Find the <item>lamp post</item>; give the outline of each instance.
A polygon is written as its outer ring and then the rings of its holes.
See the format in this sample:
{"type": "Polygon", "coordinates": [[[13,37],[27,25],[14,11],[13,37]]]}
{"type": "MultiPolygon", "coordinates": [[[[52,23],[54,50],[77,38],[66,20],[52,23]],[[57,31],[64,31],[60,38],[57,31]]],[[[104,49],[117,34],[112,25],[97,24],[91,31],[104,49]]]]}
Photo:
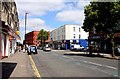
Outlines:
{"type": "Polygon", "coordinates": [[[29,13],[25,13],[25,35],[26,33],[26,28],[27,18],[27,14],[29,13]]]}
{"type": "Polygon", "coordinates": [[[26,39],[25,41],[26,37],[26,31],[27,19],[27,14],[29,13],[25,13],[25,34],[24,38],[25,42],[25,51],[26,49],[26,39]]]}

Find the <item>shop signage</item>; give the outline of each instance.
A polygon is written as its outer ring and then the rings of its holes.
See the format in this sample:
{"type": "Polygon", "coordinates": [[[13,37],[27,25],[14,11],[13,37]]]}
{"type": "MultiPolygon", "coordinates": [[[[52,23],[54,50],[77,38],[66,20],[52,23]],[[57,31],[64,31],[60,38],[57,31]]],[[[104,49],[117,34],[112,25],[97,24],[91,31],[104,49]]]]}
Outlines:
{"type": "Polygon", "coordinates": [[[93,36],[88,38],[92,39],[100,39],[102,37],[98,36],[93,36]]]}
{"type": "Polygon", "coordinates": [[[20,31],[16,31],[16,34],[19,35],[20,33],[20,31]]]}
{"type": "Polygon", "coordinates": [[[120,37],[120,33],[116,33],[115,32],[114,37],[120,37]]]}

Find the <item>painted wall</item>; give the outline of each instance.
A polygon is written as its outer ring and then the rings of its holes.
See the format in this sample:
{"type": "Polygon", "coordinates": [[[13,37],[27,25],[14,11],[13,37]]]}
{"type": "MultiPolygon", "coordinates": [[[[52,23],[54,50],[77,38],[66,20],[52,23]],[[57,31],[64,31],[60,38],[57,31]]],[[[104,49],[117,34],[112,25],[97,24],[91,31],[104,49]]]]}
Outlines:
{"type": "Polygon", "coordinates": [[[81,27],[80,25],[65,25],[65,32],[66,36],[65,34],[66,38],[65,39],[67,40],[72,39],[79,39],[79,35],[81,35],[81,31],[78,30],[82,28],[81,27]],[[74,37],[75,35],[75,38],[74,37]]]}
{"type": "Polygon", "coordinates": [[[50,35],[53,40],[53,41],[66,40],[75,39],[79,39],[79,34],[81,37],[81,26],[79,25],[64,25],[56,29],[51,32],[51,35],[50,35]],[[75,32],[73,28],[73,27],[75,27],[75,32]],[[75,38],[73,37],[74,35],[75,33],[75,38]],[[79,30],[80,27],[80,32],[79,30]]]}
{"type": "Polygon", "coordinates": [[[79,45],[80,43],[85,49],[88,45],[88,41],[85,39],[80,39],[79,41],[79,45]]]}

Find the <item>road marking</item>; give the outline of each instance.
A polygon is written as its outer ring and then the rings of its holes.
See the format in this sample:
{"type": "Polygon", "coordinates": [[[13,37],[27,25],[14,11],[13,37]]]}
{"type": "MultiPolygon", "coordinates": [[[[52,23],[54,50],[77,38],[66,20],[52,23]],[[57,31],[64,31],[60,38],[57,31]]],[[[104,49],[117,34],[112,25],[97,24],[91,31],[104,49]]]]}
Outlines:
{"type": "Polygon", "coordinates": [[[34,74],[38,79],[42,79],[40,73],[39,73],[37,68],[33,60],[31,55],[29,55],[30,60],[32,67],[34,71],[34,74]]]}
{"type": "Polygon", "coordinates": [[[82,61],[85,63],[93,64],[94,65],[101,66],[113,69],[117,70],[117,68],[110,66],[100,64],[92,62],[86,61],[82,61]]]}
{"type": "Polygon", "coordinates": [[[85,61],[83,62],[93,64],[98,66],[102,66],[104,65],[92,62],[85,61]]]}
{"type": "Polygon", "coordinates": [[[110,66],[105,66],[109,68],[116,69],[117,71],[117,68],[110,66]]]}

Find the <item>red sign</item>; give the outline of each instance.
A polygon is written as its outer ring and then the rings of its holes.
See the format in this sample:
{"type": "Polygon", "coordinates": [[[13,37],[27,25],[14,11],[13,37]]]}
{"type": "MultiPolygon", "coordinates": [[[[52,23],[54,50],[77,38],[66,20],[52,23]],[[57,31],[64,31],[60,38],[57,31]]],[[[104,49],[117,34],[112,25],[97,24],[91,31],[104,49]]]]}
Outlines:
{"type": "Polygon", "coordinates": [[[116,33],[115,32],[114,37],[120,37],[120,33],[116,33]]]}

